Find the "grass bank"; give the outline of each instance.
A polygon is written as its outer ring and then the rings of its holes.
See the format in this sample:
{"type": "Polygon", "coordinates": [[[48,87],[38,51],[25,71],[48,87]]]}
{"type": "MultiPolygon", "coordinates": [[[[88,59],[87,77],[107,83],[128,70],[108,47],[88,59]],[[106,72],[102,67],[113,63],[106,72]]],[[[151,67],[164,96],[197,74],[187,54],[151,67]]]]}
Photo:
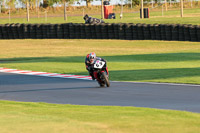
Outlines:
{"type": "Polygon", "coordinates": [[[200,84],[200,47],[199,42],[187,42],[165,41],[137,41],[115,40],[63,40],[52,39],[54,40],[0,40],[0,67],[16,68],[16,69],[40,71],[69,74],[77,74],[86,75],[88,74],[85,68],[84,60],[87,53],[94,51],[99,56],[105,58],[108,62],[108,68],[110,72],[110,79],[120,81],[131,81],[154,82],[188,83],[193,84],[200,84]]]}
{"type": "Polygon", "coordinates": [[[55,133],[77,132],[82,133],[88,133],[92,132],[99,133],[125,133],[123,132],[130,133],[134,132],[141,133],[149,133],[160,132],[164,133],[175,132],[183,133],[194,132],[198,132],[200,129],[200,114],[187,112],[164,110],[153,109],[130,107],[106,106],[88,106],[68,105],[64,105],[41,103],[30,103],[20,102],[0,101],[0,127],[1,133],[19,133],[23,132],[30,133],[42,132],[55,133]]]}

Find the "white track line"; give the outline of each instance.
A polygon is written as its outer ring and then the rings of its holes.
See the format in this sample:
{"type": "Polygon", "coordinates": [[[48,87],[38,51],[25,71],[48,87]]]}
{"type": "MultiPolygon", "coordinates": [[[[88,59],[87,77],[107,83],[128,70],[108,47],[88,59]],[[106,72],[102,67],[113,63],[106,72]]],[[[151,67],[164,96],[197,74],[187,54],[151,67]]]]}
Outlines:
{"type": "Polygon", "coordinates": [[[131,82],[127,81],[113,81],[111,82],[116,82],[123,83],[121,82],[125,83],[129,83],[140,84],[147,84],[160,85],[165,85],[178,86],[188,86],[192,87],[192,86],[196,87],[200,87],[200,85],[196,84],[186,84],[182,83],[184,84],[178,83],[166,83],[152,82],[137,82],[129,81],[131,82]]]}

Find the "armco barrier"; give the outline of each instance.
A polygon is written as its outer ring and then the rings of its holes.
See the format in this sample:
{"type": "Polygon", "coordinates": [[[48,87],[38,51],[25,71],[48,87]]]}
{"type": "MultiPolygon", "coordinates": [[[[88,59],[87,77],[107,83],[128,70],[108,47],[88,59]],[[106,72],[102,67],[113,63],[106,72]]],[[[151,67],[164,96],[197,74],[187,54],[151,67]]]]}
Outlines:
{"type": "Polygon", "coordinates": [[[54,24],[23,24],[15,23],[17,24],[11,23],[13,24],[0,24],[0,39],[112,39],[135,40],[162,40],[185,41],[196,41],[200,42],[200,25],[174,24],[145,24],[123,23],[115,23],[93,24],[74,23],[54,24]]]}

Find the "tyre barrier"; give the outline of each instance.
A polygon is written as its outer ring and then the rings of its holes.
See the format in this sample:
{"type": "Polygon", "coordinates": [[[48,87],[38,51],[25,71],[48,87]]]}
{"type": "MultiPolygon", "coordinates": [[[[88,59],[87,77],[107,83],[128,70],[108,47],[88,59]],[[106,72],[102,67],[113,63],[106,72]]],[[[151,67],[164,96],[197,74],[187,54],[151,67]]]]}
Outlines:
{"type": "Polygon", "coordinates": [[[0,39],[111,39],[134,40],[157,40],[180,41],[189,41],[200,42],[200,25],[176,24],[149,24],[119,23],[115,23],[93,24],[74,23],[54,24],[22,24],[16,23],[14,24],[0,24],[0,39]]]}

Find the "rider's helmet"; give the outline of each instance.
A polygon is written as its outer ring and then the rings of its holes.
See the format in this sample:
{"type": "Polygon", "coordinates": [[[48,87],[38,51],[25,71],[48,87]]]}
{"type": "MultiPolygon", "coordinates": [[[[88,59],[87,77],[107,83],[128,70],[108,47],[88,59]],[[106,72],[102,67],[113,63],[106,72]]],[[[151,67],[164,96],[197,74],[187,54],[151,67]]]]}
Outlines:
{"type": "Polygon", "coordinates": [[[94,61],[96,58],[96,54],[93,52],[89,54],[89,56],[90,64],[94,63],[94,61]]]}
{"type": "Polygon", "coordinates": [[[89,18],[88,14],[86,14],[83,19],[86,20],[89,18]]]}

